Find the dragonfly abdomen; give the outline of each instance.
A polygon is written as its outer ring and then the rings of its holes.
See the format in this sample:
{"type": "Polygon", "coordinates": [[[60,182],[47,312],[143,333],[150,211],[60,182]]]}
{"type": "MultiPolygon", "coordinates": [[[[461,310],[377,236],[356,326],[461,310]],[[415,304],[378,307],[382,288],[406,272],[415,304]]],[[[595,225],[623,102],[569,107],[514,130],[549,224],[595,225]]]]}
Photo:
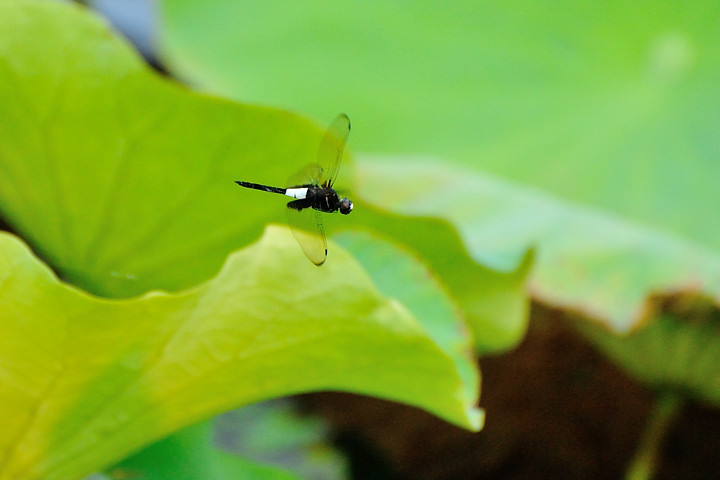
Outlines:
{"type": "Polygon", "coordinates": [[[234,181],[239,185],[245,187],[268,192],[272,193],[285,194],[287,189],[285,188],[274,187],[265,185],[248,182],[240,181],[234,181]]]}

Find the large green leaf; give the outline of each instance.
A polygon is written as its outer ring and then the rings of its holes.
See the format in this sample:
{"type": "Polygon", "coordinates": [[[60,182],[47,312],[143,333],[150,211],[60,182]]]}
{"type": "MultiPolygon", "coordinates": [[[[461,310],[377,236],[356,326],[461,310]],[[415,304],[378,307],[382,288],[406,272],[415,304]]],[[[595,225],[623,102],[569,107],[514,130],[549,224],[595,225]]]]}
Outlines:
{"type": "Polygon", "coordinates": [[[479,388],[476,370],[465,360],[469,357],[473,345],[461,319],[461,311],[446,294],[441,283],[414,257],[388,243],[381,243],[368,234],[343,235],[337,238],[364,266],[376,284],[384,294],[400,301],[409,309],[435,343],[454,359],[463,380],[467,400],[471,402],[476,395],[479,388]],[[450,322],[454,317],[456,322],[450,322]]]}
{"type": "MultiPolygon", "coordinates": [[[[281,464],[296,473],[303,472],[303,478],[328,477],[333,470],[337,470],[337,460],[331,457],[320,462],[311,460],[306,453],[308,440],[317,443],[317,425],[299,424],[287,407],[273,403],[246,407],[223,419],[235,419],[237,434],[241,433],[241,445],[236,452],[246,458],[231,460],[211,446],[203,444],[202,439],[207,436],[206,427],[191,427],[149,447],[110,470],[117,479],[132,474],[155,479],[176,477],[179,470],[185,472],[183,478],[225,478],[235,474],[248,479],[259,468],[259,478],[274,478],[285,473],[262,469],[248,460],[264,460],[276,467],[281,464]],[[291,465],[286,465],[285,457],[293,461],[291,465]],[[184,449],[191,449],[192,453],[184,454],[184,449]]],[[[479,378],[472,362],[468,362],[471,340],[458,316],[460,312],[446,296],[441,285],[416,259],[388,243],[382,242],[366,234],[341,234],[335,238],[360,261],[384,294],[400,301],[407,306],[431,338],[454,360],[462,381],[462,387],[468,404],[474,403],[479,389],[479,378]],[[456,322],[448,322],[453,318],[457,318],[456,322]]],[[[319,452],[317,445],[313,445],[314,458],[319,452]]]]}
{"type": "Polygon", "coordinates": [[[0,478],[73,478],[118,460],[142,445],[211,414],[265,398],[316,389],[332,389],[368,393],[421,406],[465,427],[479,427],[480,418],[468,403],[456,367],[398,302],[383,299],[354,260],[338,248],[333,262],[321,271],[287,247],[291,240],[284,229],[271,228],[258,245],[233,255],[220,273],[209,282],[191,290],[175,294],[154,292],[135,299],[118,301],[95,298],[59,282],[13,235],[0,234],[0,306],[3,334],[0,338],[1,388],[0,416],[6,420],[0,434],[0,478]]]}
{"type": "MultiPolygon", "coordinates": [[[[89,292],[119,299],[98,298],[58,280],[18,237],[0,232],[0,419],[0,479],[71,479],[118,461],[125,455],[184,426],[224,410],[266,398],[317,389],[334,389],[376,395],[422,407],[466,428],[480,428],[482,415],[473,405],[477,395],[477,379],[466,358],[450,348],[388,292],[379,290],[363,268],[337,245],[331,245],[330,259],[321,269],[309,264],[285,228],[269,227],[259,243],[228,258],[228,254],[260,236],[265,223],[284,214],[282,200],[240,190],[232,181],[239,178],[271,183],[313,159],[322,130],[299,117],[271,109],[239,105],[190,92],[152,73],[103,23],[73,4],[16,0],[0,2],[0,212],[17,233],[65,279],[89,292]]],[[[463,335],[452,316],[446,325],[463,335]]],[[[400,255],[390,260],[406,264],[400,255]]]]}

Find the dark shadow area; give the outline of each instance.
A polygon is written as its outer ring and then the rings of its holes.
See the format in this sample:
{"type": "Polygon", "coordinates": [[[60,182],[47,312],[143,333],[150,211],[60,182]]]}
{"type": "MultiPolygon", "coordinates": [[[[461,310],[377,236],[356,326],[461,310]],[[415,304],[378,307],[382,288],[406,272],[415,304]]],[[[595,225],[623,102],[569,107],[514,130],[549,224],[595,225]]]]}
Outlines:
{"type": "Polygon", "coordinates": [[[0,217],[0,231],[5,231],[9,232],[14,233],[7,223],[0,217]]]}
{"type": "MultiPolygon", "coordinates": [[[[459,429],[417,409],[356,395],[329,393],[307,395],[300,398],[306,409],[323,415],[333,427],[337,444],[350,458],[354,479],[387,478],[430,480],[485,479],[621,479],[634,452],[653,400],[652,393],[609,362],[569,326],[560,313],[534,306],[529,334],[518,348],[506,354],[481,360],[483,393],[481,403],[487,414],[485,430],[475,434],[459,429]]],[[[691,406],[682,412],[669,434],[657,479],[712,479],[720,477],[720,411],[691,406]]]]}
{"type": "Polygon", "coordinates": [[[0,214],[0,231],[4,231],[12,233],[17,235],[16,233],[5,220],[1,213],[0,214]]]}

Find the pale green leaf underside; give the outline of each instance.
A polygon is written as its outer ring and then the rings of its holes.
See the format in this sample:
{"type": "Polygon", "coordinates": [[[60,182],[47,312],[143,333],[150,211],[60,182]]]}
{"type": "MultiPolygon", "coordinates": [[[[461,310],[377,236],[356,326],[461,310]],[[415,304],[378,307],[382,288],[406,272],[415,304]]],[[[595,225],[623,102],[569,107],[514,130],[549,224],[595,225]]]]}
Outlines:
{"type": "Polygon", "coordinates": [[[720,305],[720,255],[681,237],[637,225],[607,213],[561,201],[549,195],[489,176],[461,169],[453,169],[436,161],[420,158],[364,157],[357,164],[359,189],[371,198],[382,198],[386,205],[405,215],[435,215],[445,217],[457,227],[474,257],[483,263],[511,267],[517,264],[528,247],[537,246],[537,263],[530,280],[531,291],[542,301],[586,314],[588,317],[603,321],[618,331],[628,331],[646,318],[645,303],[650,294],[675,293],[679,291],[700,292],[713,297],[720,305]],[[393,180],[402,174],[407,181],[399,184],[393,180]]]}
{"type": "Polygon", "coordinates": [[[377,395],[419,406],[458,424],[477,429],[481,419],[467,402],[454,362],[435,345],[400,304],[383,299],[355,262],[338,248],[335,261],[320,270],[287,248],[292,239],[285,229],[269,228],[261,243],[233,255],[215,279],[192,290],[176,294],[153,292],[133,300],[114,301],[91,297],[60,282],[13,235],[0,235],[0,309],[3,313],[3,334],[0,338],[1,382],[0,416],[6,420],[0,434],[0,479],[69,479],[115,462],[131,451],[178,428],[218,412],[266,398],[317,389],[333,389],[377,395]]]}

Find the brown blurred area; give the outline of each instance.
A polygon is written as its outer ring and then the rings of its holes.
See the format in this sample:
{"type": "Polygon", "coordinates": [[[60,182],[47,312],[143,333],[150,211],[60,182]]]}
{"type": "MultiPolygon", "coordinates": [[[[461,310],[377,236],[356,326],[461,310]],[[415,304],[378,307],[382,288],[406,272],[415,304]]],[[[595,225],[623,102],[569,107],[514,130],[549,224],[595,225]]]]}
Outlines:
{"type": "MultiPolygon", "coordinates": [[[[305,407],[324,416],[333,426],[335,442],[350,457],[354,480],[410,479],[423,480],[480,479],[623,479],[652,406],[653,394],[607,360],[571,328],[561,313],[535,305],[528,335],[515,351],[480,361],[483,376],[481,405],[487,413],[485,429],[476,434],[452,426],[420,410],[371,398],[339,393],[312,394],[301,397],[305,407]]],[[[689,404],[683,410],[668,434],[656,479],[715,479],[720,473],[720,440],[716,434],[720,427],[720,412],[689,404]]]]}

